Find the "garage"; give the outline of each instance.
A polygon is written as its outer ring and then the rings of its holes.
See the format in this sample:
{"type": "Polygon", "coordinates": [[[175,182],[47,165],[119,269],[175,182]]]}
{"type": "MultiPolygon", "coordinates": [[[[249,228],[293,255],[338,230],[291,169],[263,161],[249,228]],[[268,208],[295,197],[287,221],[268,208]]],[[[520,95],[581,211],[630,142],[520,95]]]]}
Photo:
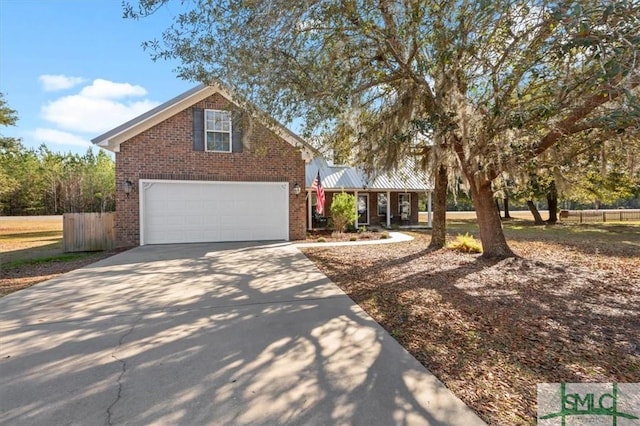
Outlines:
{"type": "Polygon", "coordinates": [[[153,244],[244,241],[289,240],[288,182],[223,182],[140,180],[140,245],[153,244]]]}

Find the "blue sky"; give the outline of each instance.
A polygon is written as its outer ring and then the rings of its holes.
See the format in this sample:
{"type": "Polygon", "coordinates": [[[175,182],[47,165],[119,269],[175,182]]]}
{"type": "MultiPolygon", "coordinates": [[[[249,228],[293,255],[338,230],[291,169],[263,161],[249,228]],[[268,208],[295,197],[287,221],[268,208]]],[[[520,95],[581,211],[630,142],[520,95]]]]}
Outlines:
{"type": "Polygon", "coordinates": [[[177,64],[164,61],[153,62],[150,57],[140,46],[143,41],[160,37],[162,32],[171,23],[172,6],[162,9],[154,16],[138,21],[122,19],[121,0],[0,0],[0,89],[10,107],[17,110],[19,119],[16,127],[0,128],[2,135],[22,138],[24,146],[36,148],[44,142],[52,151],[84,153],[91,145],[90,140],[106,131],[191,88],[198,83],[179,80],[173,71],[177,64]]]}

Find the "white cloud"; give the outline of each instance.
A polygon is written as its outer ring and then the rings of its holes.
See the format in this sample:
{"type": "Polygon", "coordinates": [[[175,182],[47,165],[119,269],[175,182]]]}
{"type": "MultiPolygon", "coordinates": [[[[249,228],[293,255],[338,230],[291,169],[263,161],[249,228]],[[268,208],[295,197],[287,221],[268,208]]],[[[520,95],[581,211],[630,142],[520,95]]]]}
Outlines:
{"type": "Polygon", "coordinates": [[[109,130],[133,118],[146,112],[160,103],[146,99],[138,100],[128,100],[127,97],[140,97],[146,95],[147,91],[143,87],[124,83],[117,83],[101,79],[95,79],[91,85],[83,87],[78,94],[61,97],[42,106],[41,111],[43,118],[60,128],[71,131],[92,133],[96,135],[109,130]]]}
{"type": "Polygon", "coordinates": [[[80,84],[86,80],[80,77],[74,77],[62,75],[48,75],[47,74],[39,76],[39,80],[43,87],[45,91],[55,91],[68,89],[80,84]]]}
{"type": "Polygon", "coordinates": [[[93,146],[91,142],[79,136],[66,132],[54,129],[46,128],[38,128],[30,134],[31,136],[36,142],[48,144],[88,147],[93,146]]]}
{"type": "Polygon", "coordinates": [[[115,99],[132,96],[145,96],[147,93],[146,89],[138,85],[132,85],[128,83],[117,83],[102,79],[95,79],[92,84],[83,88],[80,93],[80,96],[105,99],[115,99]]]}

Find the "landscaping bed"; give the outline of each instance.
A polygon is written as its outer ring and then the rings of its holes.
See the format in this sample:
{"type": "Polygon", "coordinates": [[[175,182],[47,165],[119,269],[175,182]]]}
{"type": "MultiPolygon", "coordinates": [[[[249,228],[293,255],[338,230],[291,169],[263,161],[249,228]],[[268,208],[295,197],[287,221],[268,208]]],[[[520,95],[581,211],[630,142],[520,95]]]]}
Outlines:
{"type": "Polygon", "coordinates": [[[360,232],[356,231],[350,232],[339,232],[331,230],[316,230],[307,232],[306,237],[306,242],[342,242],[357,241],[372,240],[385,239],[389,237],[388,231],[381,231],[377,228],[361,228],[360,232]]]}
{"type": "MultiPolygon", "coordinates": [[[[498,261],[483,260],[479,255],[463,254],[447,250],[429,251],[427,247],[430,240],[428,233],[413,232],[414,241],[398,244],[364,246],[307,248],[302,250],[324,272],[450,389],[490,424],[536,424],[536,383],[563,382],[640,382],[640,226],[582,228],[560,227],[533,227],[516,224],[505,230],[510,246],[522,257],[498,261]]],[[[472,229],[466,223],[452,232],[472,229]]]]}

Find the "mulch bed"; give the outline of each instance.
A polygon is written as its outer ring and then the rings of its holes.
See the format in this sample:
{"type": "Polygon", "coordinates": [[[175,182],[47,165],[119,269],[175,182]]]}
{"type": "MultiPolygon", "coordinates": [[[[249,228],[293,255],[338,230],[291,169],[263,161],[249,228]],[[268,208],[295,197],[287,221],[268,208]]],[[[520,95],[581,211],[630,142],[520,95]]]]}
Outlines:
{"type": "Polygon", "coordinates": [[[355,237],[355,241],[368,240],[374,240],[381,239],[382,232],[375,230],[376,231],[369,230],[362,232],[338,232],[330,230],[315,230],[306,234],[306,242],[322,241],[327,242],[347,242],[352,241],[355,237]]]}
{"type": "Polygon", "coordinates": [[[462,254],[448,250],[428,251],[429,234],[412,233],[415,239],[408,243],[368,246],[309,248],[302,250],[310,259],[450,389],[490,424],[536,424],[536,383],[565,382],[640,382],[640,254],[637,247],[613,255],[584,247],[571,247],[553,242],[509,241],[510,246],[522,257],[498,261],[485,260],[478,255],[462,254]]]}

